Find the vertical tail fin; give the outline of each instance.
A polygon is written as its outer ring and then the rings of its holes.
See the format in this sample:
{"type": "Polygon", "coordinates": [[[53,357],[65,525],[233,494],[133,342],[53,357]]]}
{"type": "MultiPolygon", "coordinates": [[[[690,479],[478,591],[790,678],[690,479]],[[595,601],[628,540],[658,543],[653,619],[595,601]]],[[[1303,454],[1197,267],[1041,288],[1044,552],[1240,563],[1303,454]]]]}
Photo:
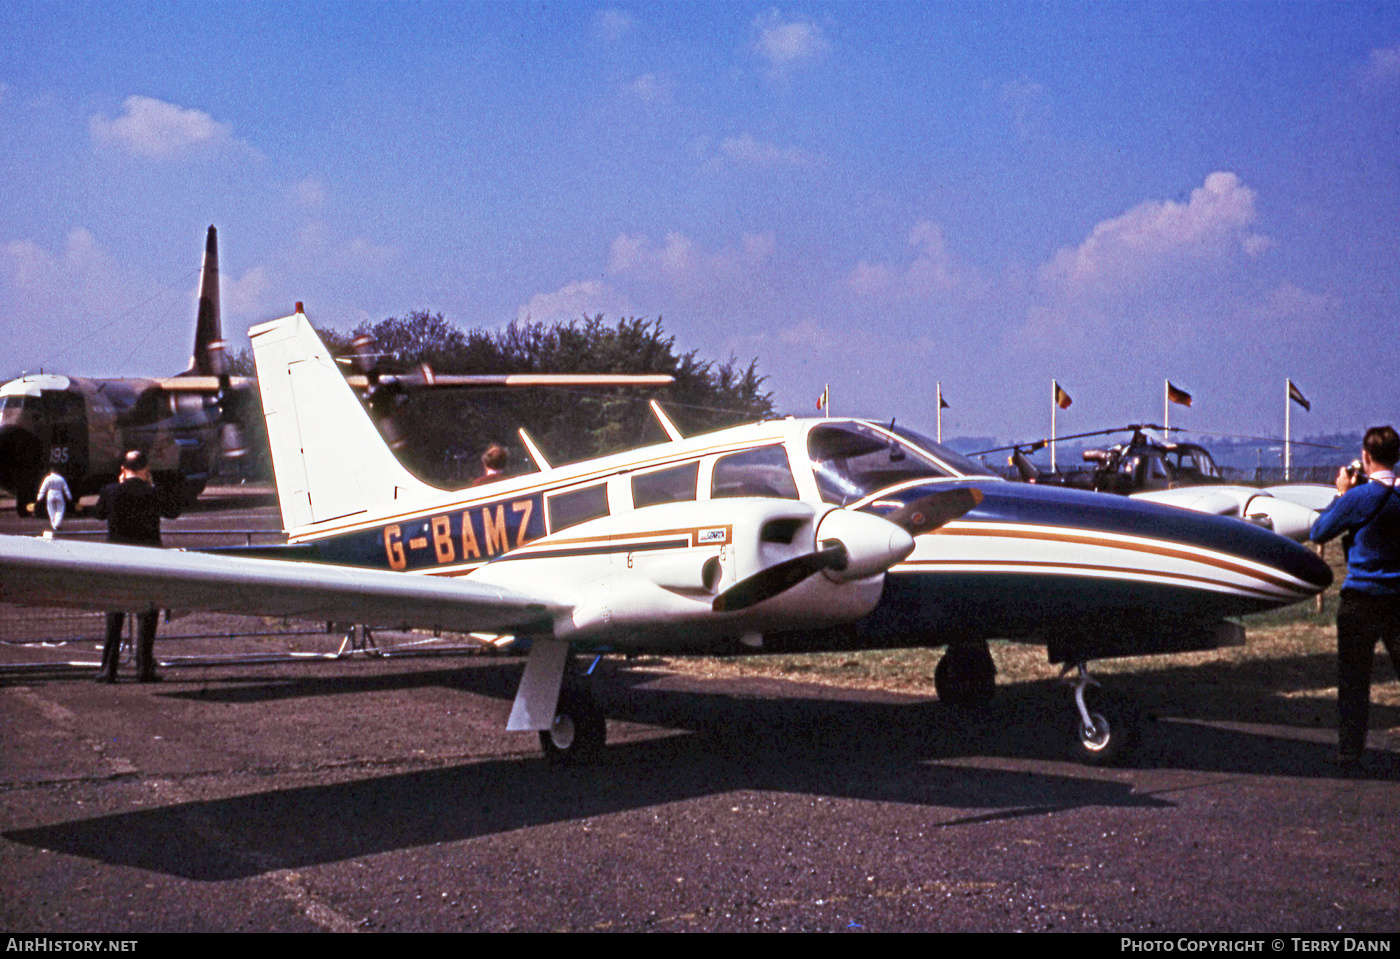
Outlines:
{"type": "Polygon", "coordinates": [[[410,474],[396,459],[300,308],[295,315],[254,327],[250,332],[284,526],[288,533],[336,520],[347,521],[358,515],[405,509],[440,492],[410,474]]]}
{"type": "Polygon", "coordinates": [[[208,230],[202,269],[195,338],[189,375],[217,375],[222,371],[211,351],[222,349],[222,340],[220,306],[220,287],[216,229],[212,224],[208,230]]]}

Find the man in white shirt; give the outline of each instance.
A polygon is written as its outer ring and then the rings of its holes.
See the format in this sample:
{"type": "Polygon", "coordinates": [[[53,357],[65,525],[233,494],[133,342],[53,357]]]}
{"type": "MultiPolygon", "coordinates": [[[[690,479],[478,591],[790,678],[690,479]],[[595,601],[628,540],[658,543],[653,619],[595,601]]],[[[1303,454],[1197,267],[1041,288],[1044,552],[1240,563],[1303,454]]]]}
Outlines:
{"type": "Polygon", "coordinates": [[[73,501],[71,491],[63,475],[55,470],[45,478],[38,492],[38,499],[46,504],[49,519],[52,529],[57,531],[62,523],[67,505],[73,501]]]}

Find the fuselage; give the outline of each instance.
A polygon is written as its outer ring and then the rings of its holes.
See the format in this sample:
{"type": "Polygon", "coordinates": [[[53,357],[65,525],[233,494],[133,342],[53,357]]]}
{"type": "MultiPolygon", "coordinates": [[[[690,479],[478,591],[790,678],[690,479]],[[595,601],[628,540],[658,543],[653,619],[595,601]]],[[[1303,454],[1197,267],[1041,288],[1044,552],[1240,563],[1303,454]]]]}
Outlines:
{"type": "Polygon", "coordinates": [[[64,474],[75,495],[91,494],[117,478],[121,457],[129,449],[146,450],[154,473],[165,483],[196,482],[202,487],[211,466],[211,450],[218,448],[219,413],[202,394],[167,390],[163,381],[151,379],[95,379],[40,373],[0,384],[0,488],[31,501],[42,476],[54,469],[64,474]]]}
{"type": "Polygon", "coordinates": [[[1011,483],[910,430],[855,420],[789,418],[747,425],[454,491],[427,491],[386,511],[349,515],[288,530],[291,545],[320,561],[443,576],[464,576],[530,542],[590,520],[664,503],[775,496],[884,514],[948,484],[976,486],[984,495],[978,508],[932,533],[918,536],[914,553],[888,572],[880,607],[851,627],[816,635],[773,637],[770,648],[937,645],[962,639],[1011,638],[1047,643],[1054,661],[1215,646],[1223,619],[1286,605],[1316,594],[1331,582],[1331,571],[1315,554],[1297,544],[1242,521],[1082,491],[1011,483]]]}

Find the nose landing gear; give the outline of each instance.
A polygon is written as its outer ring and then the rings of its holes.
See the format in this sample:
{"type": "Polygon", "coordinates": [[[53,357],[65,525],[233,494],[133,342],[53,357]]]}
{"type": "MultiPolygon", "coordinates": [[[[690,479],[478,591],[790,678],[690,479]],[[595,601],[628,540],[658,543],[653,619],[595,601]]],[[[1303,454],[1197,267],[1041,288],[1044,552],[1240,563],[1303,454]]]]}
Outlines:
{"type": "Polygon", "coordinates": [[[1065,667],[1061,677],[1074,686],[1074,697],[1077,714],[1074,732],[1070,742],[1071,755],[1079,762],[1094,766],[1108,766],[1126,757],[1137,744],[1140,734],[1141,718],[1133,705],[1124,698],[1105,691],[1090,674],[1085,661],[1065,667]]]}

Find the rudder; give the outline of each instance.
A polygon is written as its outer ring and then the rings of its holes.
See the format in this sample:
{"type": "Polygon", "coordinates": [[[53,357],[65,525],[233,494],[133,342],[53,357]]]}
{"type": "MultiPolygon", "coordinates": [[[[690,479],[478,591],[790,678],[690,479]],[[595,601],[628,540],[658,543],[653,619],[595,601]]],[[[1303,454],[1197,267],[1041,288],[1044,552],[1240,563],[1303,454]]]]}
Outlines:
{"type": "Polygon", "coordinates": [[[254,327],[250,332],[284,528],[290,533],[362,514],[400,510],[441,492],[411,475],[392,453],[303,312],[254,327]]]}

